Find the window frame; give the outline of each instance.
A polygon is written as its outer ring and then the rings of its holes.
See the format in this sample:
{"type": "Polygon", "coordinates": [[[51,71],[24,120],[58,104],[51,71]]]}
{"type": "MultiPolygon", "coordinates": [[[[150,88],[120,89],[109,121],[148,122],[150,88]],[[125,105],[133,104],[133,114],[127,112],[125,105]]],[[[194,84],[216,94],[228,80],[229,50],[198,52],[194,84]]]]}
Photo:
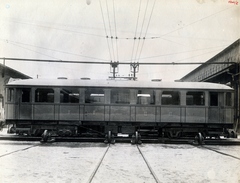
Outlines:
{"type": "Polygon", "coordinates": [[[113,88],[111,89],[110,98],[110,103],[113,104],[125,105],[129,105],[131,102],[130,94],[131,95],[130,89],[126,88],[113,88]],[[126,98],[124,97],[123,96],[127,94],[128,95],[127,99],[129,100],[125,101],[126,98]],[[118,93],[116,92],[120,92],[117,95],[117,97],[114,95],[112,95],[118,93]],[[114,102],[113,99],[116,98],[116,99],[114,102]],[[124,100],[120,100],[118,99],[123,99],[124,98],[124,100]]]}
{"type": "Polygon", "coordinates": [[[161,105],[172,106],[180,106],[181,104],[181,93],[180,91],[170,90],[162,90],[161,95],[160,93],[160,97],[161,105]],[[171,99],[169,103],[169,101],[164,101],[169,99],[166,98],[168,97],[163,97],[163,95],[171,95],[171,99]],[[177,101],[176,103],[174,97],[175,97],[177,96],[177,101]],[[175,96],[172,94],[174,94],[178,94],[175,96]]]}
{"type": "Polygon", "coordinates": [[[88,87],[90,88],[85,88],[84,93],[84,103],[87,104],[105,104],[105,97],[106,97],[104,88],[100,88],[88,87]],[[94,99],[96,98],[97,100],[94,99]],[[87,92],[88,91],[90,92],[87,92]]]}
{"type": "Polygon", "coordinates": [[[61,87],[59,91],[59,96],[60,98],[59,102],[62,104],[78,104],[80,101],[80,93],[79,88],[67,87],[61,87]],[[78,95],[75,95],[76,94],[78,95]]]}
{"type": "Polygon", "coordinates": [[[55,92],[54,88],[41,87],[39,88],[35,88],[34,95],[35,93],[34,102],[37,103],[55,103],[55,92]],[[50,90],[48,91],[52,90],[54,92],[48,92],[46,96],[40,100],[40,97],[37,101],[38,94],[37,96],[37,91],[40,90],[47,90],[45,91],[50,90]],[[47,95],[49,94],[52,94],[51,99],[52,100],[48,101],[49,100],[47,95]],[[47,101],[46,101],[42,99],[47,99],[47,101]]]}
{"type": "Polygon", "coordinates": [[[199,91],[195,90],[193,91],[190,90],[186,91],[186,106],[205,106],[206,104],[206,95],[205,91],[199,91]],[[192,102],[194,103],[190,104],[189,105],[188,94],[189,93],[194,93],[199,94],[201,93],[203,97],[202,100],[200,96],[200,102],[199,103],[195,102],[197,101],[197,99],[199,100],[199,98],[198,98],[194,98],[194,95],[190,95],[193,96],[192,102]]]}

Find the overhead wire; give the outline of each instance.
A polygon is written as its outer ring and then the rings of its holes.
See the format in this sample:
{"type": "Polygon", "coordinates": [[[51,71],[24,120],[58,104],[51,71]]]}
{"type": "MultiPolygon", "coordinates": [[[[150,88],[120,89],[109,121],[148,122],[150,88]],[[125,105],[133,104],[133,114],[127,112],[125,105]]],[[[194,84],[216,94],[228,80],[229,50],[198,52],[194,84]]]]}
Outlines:
{"type": "Polygon", "coordinates": [[[115,61],[115,53],[113,43],[113,38],[111,24],[109,13],[108,4],[108,0],[106,0],[106,6],[107,12],[108,22],[109,28],[110,36],[107,37],[111,39],[111,47],[112,45],[111,50],[112,48],[113,61],[115,61]]]}
{"type": "MultiPolygon", "coordinates": [[[[42,49],[49,51],[59,52],[60,53],[72,55],[83,57],[87,58],[101,60],[106,61],[110,60],[108,59],[109,60],[105,59],[99,58],[87,56],[82,55],[68,52],[64,51],[56,50],[57,49],[46,48],[41,46],[33,45],[25,43],[14,41],[8,39],[4,39],[0,38],[0,41],[6,42],[11,44],[15,44],[15,46],[22,45],[29,46],[42,49]]],[[[28,49],[29,48],[23,47],[21,48],[27,49],[31,51],[37,52],[36,51],[28,49]]],[[[49,56],[49,57],[51,56],[47,55],[45,56],[49,56]]],[[[40,53],[39,51],[38,53],[40,53]]]]}
{"type": "Polygon", "coordinates": [[[150,39],[157,39],[172,33],[184,28],[188,27],[189,26],[199,22],[215,15],[222,12],[230,9],[234,7],[229,7],[231,8],[227,8],[216,12],[207,16],[192,22],[188,24],[183,27],[181,27],[177,29],[171,31],[161,35],[162,36],[150,37],[150,39]]]}
{"type": "Polygon", "coordinates": [[[99,0],[100,7],[103,21],[104,27],[105,32],[106,36],[107,43],[109,52],[110,60],[112,60],[112,56],[109,43],[107,31],[104,17],[103,10],[101,2],[101,0],[99,0]]]}
{"type": "Polygon", "coordinates": [[[146,35],[147,35],[148,30],[151,20],[155,5],[156,1],[157,0],[154,0],[154,1],[151,12],[147,26],[146,31],[144,36],[143,41],[139,55],[138,60],[139,62],[141,55],[144,44],[146,35]]]}
{"type": "Polygon", "coordinates": [[[10,22],[14,22],[15,23],[27,25],[40,27],[45,28],[52,30],[57,30],[64,31],[68,32],[81,34],[86,35],[97,37],[105,38],[103,37],[105,36],[94,34],[83,32],[72,30],[60,28],[57,28],[55,27],[42,25],[29,23],[23,22],[12,20],[8,21],[10,22]]]}
{"type": "MultiPolygon", "coordinates": [[[[193,52],[198,51],[207,50],[215,48],[229,46],[227,45],[219,45],[221,46],[209,47],[200,49],[196,49],[180,52],[170,53],[153,56],[145,57],[140,58],[140,60],[149,59],[154,58],[167,56],[171,56],[179,54],[193,52]]],[[[127,60],[122,60],[125,61],[132,61],[129,59],[127,60]]]]}
{"type": "Polygon", "coordinates": [[[141,4],[142,0],[140,0],[138,12],[136,26],[133,41],[134,39],[132,51],[131,62],[133,59],[133,58],[135,47],[135,42],[137,34],[137,30],[138,26],[139,16],[141,8],[141,4]]]}
{"type": "Polygon", "coordinates": [[[139,45],[141,41],[142,37],[141,39],[144,24],[145,23],[146,13],[148,8],[149,0],[147,2],[147,4],[145,10],[143,19],[141,28],[138,40],[138,42],[136,50],[134,62],[135,60],[136,62],[138,50],[139,49],[139,45]]]}
{"type": "Polygon", "coordinates": [[[117,56],[116,54],[117,61],[119,61],[118,48],[118,43],[117,28],[116,16],[115,11],[115,0],[113,0],[113,6],[114,18],[115,32],[116,47],[116,52],[117,56]]]}

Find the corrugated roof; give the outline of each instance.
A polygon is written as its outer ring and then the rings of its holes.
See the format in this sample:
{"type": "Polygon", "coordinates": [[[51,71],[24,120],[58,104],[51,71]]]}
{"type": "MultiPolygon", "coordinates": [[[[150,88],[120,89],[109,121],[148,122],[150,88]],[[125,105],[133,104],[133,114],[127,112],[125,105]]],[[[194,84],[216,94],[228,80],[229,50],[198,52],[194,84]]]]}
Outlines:
{"type": "Polygon", "coordinates": [[[203,64],[196,68],[180,79],[181,80],[183,80],[194,73],[198,72],[201,68],[205,67],[206,64],[214,62],[217,58],[221,56],[233,48],[239,45],[240,43],[240,39],[237,40],[223,50],[213,57],[211,58],[203,64]]]}

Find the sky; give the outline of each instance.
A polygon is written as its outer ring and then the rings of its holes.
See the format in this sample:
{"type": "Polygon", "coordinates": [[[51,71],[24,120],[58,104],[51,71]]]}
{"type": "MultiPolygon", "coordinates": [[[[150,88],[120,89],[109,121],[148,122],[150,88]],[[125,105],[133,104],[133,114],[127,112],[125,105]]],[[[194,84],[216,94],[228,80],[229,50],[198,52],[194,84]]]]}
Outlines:
{"type": "MultiPolygon", "coordinates": [[[[235,0],[130,0],[35,0],[0,0],[0,58],[15,58],[32,59],[96,62],[119,62],[117,70],[117,76],[129,76],[132,72],[129,63],[140,63],[136,76],[141,80],[161,79],[166,82],[180,79],[200,65],[141,65],[141,63],[160,63],[205,62],[240,38],[240,1],[235,0]]],[[[86,77],[94,79],[106,79],[113,74],[110,64],[83,64],[44,62],[27,62],[6,60],[6,65],[34,78],[51,78],[64,77],[75,79],[86,77]]]]}

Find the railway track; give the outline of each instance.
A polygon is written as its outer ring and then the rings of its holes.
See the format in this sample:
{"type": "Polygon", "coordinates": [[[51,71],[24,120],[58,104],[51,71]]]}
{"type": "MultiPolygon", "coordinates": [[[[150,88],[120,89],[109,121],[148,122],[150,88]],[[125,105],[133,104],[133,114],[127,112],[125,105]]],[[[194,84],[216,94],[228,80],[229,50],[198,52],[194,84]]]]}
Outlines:
{"type": "Polygon", "coordinates": [[[42,144],[34,144],[36,145],[31,145],[31,146],[20,149],[10,152],[6,153],[7,154],[0,155],[0,158],[10,155],[11,155],[18,152],[25,151],[30,149],[41,145],[42,144]]]}
{"type": "MultiPolygon", "coordinates": [[[[101,153],[94,153],[97,157],[88,172],[84,182],[90,183],[94,183],[100,180],[103,182],[110,182],[112,178],[114,180],[118,180],[118,178],[122,177],[121,181],[126,182],[130,180],[134,180],[141,176],[141,181],[148,182],[154,182],[158,183],[162,181],[163,177],[159,171],[159,170],[151,159],[151,153],[145,148],[149,145],[133,145],[120,143],[115,145],[111,144],[104,145],[104,149],[101,150],[101,153]],[[108,174],[110,179],[104,178],[104,176],[108,178],[108,174]],[[130,175],[131,178],[127,179],[130,175]]],[[[198,146],[194,145],[197,149],[193,148],[196,153],[198,148],[205,150],[207,155],[209,155],[207,151],[211,151],[214,156],[218,157],[217,152],[221,156],[227,156],[236,160],[239,161],[240,157],[235,156],[230,154],[226,150],[229,148],[224,147],[222,153],[221,151],[222,149],[204,145],[198,146]]],[[[9,155],[16,153],[16,157],[18,152],[25,151],[26,154],[28,154],[28,150],[40,146],[53,146],[50,144],[35,143],[37,144],[28,144],[24,147],[20,149],[0,155],[0,159],[9,155]]],[[[174,149],[178,149],[178,146],[181,150],[181,145],[174,145],[174,149]]],[[[156,147],[165,147],[165,145],[156,145],[156,147]]],[[[150,147],[155,147],[155,145],[150,145],[150,147]]],[[[72,156],[71,154],[68,158],[72,156]]],[[[160,163],[162,161],[159,159],[160,163]]]]}
{"type": "Polygon", "coordinates": [[[103,154],[101,158],[96,167],[92,173],[88,181],[88,183],[91,183],[99,168],[102,163],[104,158],[108,151],[110,147],[110,144],[109,144],[106,150],[103,154]]]}
{"type": "Polygon", "coordinates": [[[138,151],[140,152],[140,153],[142,157],[148,168],[151,173],[151,174],[156,182],[157,183],[159,183],[160,182],[157,176],[150,165],[146,158],[141,150],[137,144],[138,151]]]}
{"type": "Polygon", "coordinates": [[[235,159],[240,160],[240,158],[227,153],[222,152],[212,148],[204,146],[200,146],[199,148],[207,149],[207,150],[217,153],[221,155],[230,157],[235,159]]]}
{"type": "MultiPolygon", "coordinates": [[[[155,144],[153,143],[160,144],[194,144],[195,140],[192,138],[168,139],[170,138],[143,138],[141,139],[142,143],[151,144],[155,144]]],[[[104,138],[84,137],[53,137],[54,141],[57,142],[104,142],[104,138]]],[[[240,145],[240,139],[207,139],[205,140],[204,141],[204,145],[240,145]]],[[[1,136],[0,137],[0,142],[1,140],[18,141],[40,141],[41,137],[26,136],[10,135],[3,135],[1,136]]],[[[115,137],[114,139],[116,143],[131,143],[131,138],[121,137],[115,137]]],[[[195,145],[199,145],[197,144],[195,144],[195,145]]]]}
{"type": "MultiPolygon", "coordinates": [[[[99,161],[95,167],[88,180],[87,183],[91,183],[95,180],[94,179],[98,172],[104,160],[104,157],[105,159],[107,152],[108,154],[109,149],[111,149],[111,145],[109,144],[105,151],[102,155],[99,161]]],[[[137,150],[142,158],[142,160],[143,160],[145,164],[156,183],[159,183],[160,181],[157,176],[147,159],[139,146],[140,145],[136,145],[137,150]]]]}

